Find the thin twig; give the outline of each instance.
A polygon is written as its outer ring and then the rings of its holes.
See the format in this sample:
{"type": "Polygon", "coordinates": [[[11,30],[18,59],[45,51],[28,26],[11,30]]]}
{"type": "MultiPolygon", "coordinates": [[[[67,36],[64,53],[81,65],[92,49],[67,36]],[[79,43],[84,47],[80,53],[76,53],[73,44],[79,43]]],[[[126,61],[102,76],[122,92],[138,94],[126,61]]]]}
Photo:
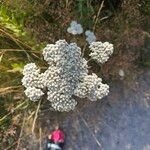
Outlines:
{"type": "Polygon", "coordinates": [[[42,141],[41,143],[42,136],[41,138],[42,131],[40,126],[39,131],[39,146],[40,146],[39,150],[42,150],[42,141]]]}
{"type": "Polygon", "coordinates": [[[30,50],[30,51],[23,49],[0,49],[0,51],[15,51],[13,52],[18,51],[16,52],[28,51],[28,52],[41,54],[41,52],[39,51],[30,50]]]}
{"type": "Polygon", "coordinates": [[[34,133],[35,125],[38,115],[39,110],[41,103],[42,99],[41,99],[38,104],[38,105],[35,115],[33,122],[32,129],[32,133],[34,133]]]}
{"type": "Polygon", "coordinates": [[[5,150],[9,150],[13,148],[12,147],[16,145],[18,141],[15,141],[14,143],[6,148],[5,149],[5,150]]]}
{"type": "Polygon", "coordinates": [[[84,53],[86,49],[87,45],[87,44],[86,42],[83,48],[82,57],[84,56],[84,53]]]}
{"type": "MultiPolygon", "coordinates": [[[[29,47],[25,45],[27,44],[25,44],[21,41],[14,37],[10,34],[1,29],[0,28],[0,32],[1,32],[7,36],[11,39],[22,49],[24,48],[20,45],[20,44],[24,45],[29,48],[29,47]]],[[[28,52],[24,50],[25,54],[26,52],[27,57],[29,60],[30,62],[31,60],[30,55],[27,53],[28,52]]],[[[30,49],[31,49],[31,48],[30,47],[30,49]]]]}
{"type": "Polygon", "coordinates": [[[88,61],[87,59],[87,63],[91,61],[92,59],[91,57],[88,61]]]}
{"type": "Polygon", "coordinates": [[[14,108],[13,111],[14,112],[10,112],[1,118],[0,121],[1,122],[6,118],[13,113],[27,102],[25,101],[21,103],[22,104],[16,105],[18,106],[14,108]]]}
{"type": "MultiPolygon", "coordinates": [[[[14,143],[6,148],[4,149],[7,150],[12,150],[12,147],[16,145],[18,142],[19,141],[15,141],[14,143]]],[[[27,137],[27,135],[23,135],[20,139],[22,139],[26,137],[27,137]]]]}
{"type": "Polygon", "coordinates": [[[35,111],[33,111],[27,119],[27,120],[31,120],[30,119],[35,113],[35,111]]]}
{"type": "MultiPolygon", "coordinates": [[[[31,53],[33,56],[41,60],[41,58],[36,55],[37,54],[35,53],[40,54],[42,53],[39,51],[30,50],[29,52],[29,50],[21,49],[0,49],[0,51],[3,51],[4,53],[7,52],[23,52],[27,55],[27,53],[31,53]]],[[[28,54],[28,55],[29,55],[30,54],[28,54]]],[[[28,57],[29,56],[27,56],[27,57],[28,57]]]]}
{"type": "Polygon", "coordinates": [[[98,139],[97,139],[95,135],[89,127],[86,121],[83,117],[83,115],[82,117],[77,109],[78,116],[79,115],[84,123],[91,134],[100,148],[102,150],[103,150],[102,145],[98,139]]]}
{"type": "Polygon", "coordinates": [[[1,95],[12,92],[14,90],[21,88],[21,86],[12,86],[10,87],[0,88],[0,95],[1,95]]]}
{"type": "MultiPolygon", "coordinates": [[[[101,4],[100,5],[98,12],[96,16],[96,18],[94,22],[93,29],[93,33],[95,31],[98,20],[99,16],[104,4],[104,0],[103,0],[101,4]]],[[[82,56],[83,58],[87,45],[87,43],[86,43],[83,48],[82,56]]],[[[103,18],[101,19],[105,19],[107,18],[103,18]]]]}
{"type": "Polygon", "coordinates": [[[109,16],[106,16],[102,18],[99,20],[101,21],[109,18],[109,16]]]}
{"type": "Polygon", "coordinates": [[[2,62],[3,54],[4,56],[5,51],[3,51],[2,53],[1,51],[0,62],[2,62]]]}
{"type": "Polygon", "coordinates": [[[0,29],[0,32],[11,38],[11,39],[13,39],[14,42],[20,47],[20,45],[18,45],[17,43],[19,43],[25,46],[25,47],[28,48],[29,50],[32,50],[32,47],[29,46],[30,46],[22,42],[21,40],[19,40],[19,39],[4,31],[4,29],[0,29]],[[16,43],[17,42],[17,43],[16,43]]]}
{"type": "Polygon", "coordinates": [[[26,118],[26,115],[24,115],[24,117],[21,129],[19,137],[16,148],[16,150],[20,149],[19,148],[20,143],[23,132],[24,127],[26,118]]]}
{"type": "Polygon", "coordinates": [[[96,18],[94,24],[93,29],[93,33],[95,31],[98,20],[100,13],[104,5],[104,0],[103,0],[101,4],[100,5],[96,18]]]}

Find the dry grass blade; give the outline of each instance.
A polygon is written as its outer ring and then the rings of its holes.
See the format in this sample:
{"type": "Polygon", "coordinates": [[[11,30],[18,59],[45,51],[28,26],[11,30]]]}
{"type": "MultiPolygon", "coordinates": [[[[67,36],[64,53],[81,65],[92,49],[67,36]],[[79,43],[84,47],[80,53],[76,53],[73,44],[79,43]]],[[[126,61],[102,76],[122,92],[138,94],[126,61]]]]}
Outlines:
{"type": "MultiPolygon", "coordinates": [[[[12,147],[16,145],[18,142],[19,141],[15,141],[14,143],[6,148],[4,149],[7,150],[12,150],[13,148],[12,147]]],[[[27,137],[27,135],[25,136],[20,137],[20,140],[26,137],[27,137]]]]}
{"type": "MultiPolygon", "coordinates": [[[[100,5],[99,9],[97,13],[96,18],[94,22],[93,29],[93,33],[95,31],[98,20],[100,13],[104,5],[104,0],[103,0],[101,4],[100,5]]],[[[82,56],[83,58],[87,45],[87,43],[86,43],[83,48],[82,56]]]]}
{"type": "Polygon", "coordinates": [[[40,145],[39,150],[42,150],[42,140],[41,142],[42,136],[42,130],[40,126],[39,131],[39,147],[40,145]]]}
{"type": "Polygon", "coordinates": [[[11,86],[13,87],[0,88],[0,95],[3,95],[14,92],[22,89],[22,87],[20,86],[11,86]]]}
{"type": "Polygon", "coordinates": [[[84,56],[84,53],[86,49],[87,45],[87,43],[86,43],[83,48],[82,57],[84,56]]]}
{"type": "Polygon", "coordinates": [[[18,52],[27,51],[33,53],[41,54],[41,52],[39,51],[30,50],[30,51],[23,49],[0,49],[0,51],[4,51],[8,52],[6,51],[10,52],[8,51],[12,52],[10,51],[14,52],[18,52]]]}
{"type": "Polygon", "coordinates": [[[16,145],[18,141],[15,141],[13,144],[6,148],[4,149],[7,150],[11,150],[13,146],[15,146],[16,145]]]}
{"type": "Polygon", "coordinates": [[[0,121],[1,122],[6,118],[13,113],[18,109],[23,106],[26,102],[25,100],[24,102],[23,102],[15,107],[13,110],[13,112],[10,112],[1,118],[0,121]]]}
{"type": "MultiPolygon", "coordinates": [[[[26,48],[32,50],[32,48],[27,45],[12,35],[6,32],[2,29],[0,29],[0,32],[3,34],[7,37],[14,41],[22,50],[25,49],[21,46],[23,45],[24,47],[28,47],[26,48]]],[[[24,51],[26,54],[29,61],[31,61],[30,55],[27,53],[28,52],[24,50],[24,51]]]]}
{"type": "Polygon", "coordinates": [[[19,147],[22,135],[23,135],[23,130],[25,125],[26,115],[24,115],[24,117],[21,129],[18,141],[17,142],[16,150],[19,150],[19,147]]]}
{"type": "Polygon", "coordinates": [[[4,56],[5,51],[3,51],[2,53],[1,51],[0,62],[2,62],[3,54],[4,56]]]}
{"type": "Polygon", "coordinates": [[[43,100],[40,100],[38,104],[38,105],[35,115],[33,122],[32,129],[32,133],[34,133],[35,125],[38,115],[39,109],[40,109],[41,101],[43,100]]]}
{"type": "Polygon", "coordinates": [[[77,112],[81,118],[87,128],[93,137],[100,148],[102,150],[103,150],[102,144],[101,144],[92,131],[89,127],[86,121],[80,114],[78,110],[77,111],[77,112]]]}
{"type": "Polygon", "coordinates": [[[30,120],[35,113],[35,111],[33,111],[29,116],[27,119],[28,120],[30,120]]]}
{"type": "Polygon", "coordinates": [[[94,31],[95,31],[98,20],[100,13],[104,5],[104,0],[103,0],[101,4],[100,5],[96,18],[94,23],[93,30],[94,31]]]}
{"type": "Polygon", "coordinates": [[[0,29],[0,33],[5,35],[11,39],[21,48],[23,47],[21,45],[22,45],[27,48],[27,49],[32,50],[32,47],[30,47],[30,46],[24,43],[16,37],[15,37],[4,30],[4,29],[0,29]],[[22,44],[20,45],[20,44],[22,44]]]}
{"type": "MultiPolygon", "coordinates": [[[[43,54],[39,51],[30,50],[29,52],[29,50],[21,49],[0,49],[0,51],[3,51],[3,53],[8,52],[24,52],[27,56],[28,57],[30,57],[28,53],[32,54],[33,56],[41,60],[42,59],[38,56],[36,55],[39,54],[39,55],[43,54]]],[[[30,58],[28,58],[28,59],[29,59],[30,58]]]]}

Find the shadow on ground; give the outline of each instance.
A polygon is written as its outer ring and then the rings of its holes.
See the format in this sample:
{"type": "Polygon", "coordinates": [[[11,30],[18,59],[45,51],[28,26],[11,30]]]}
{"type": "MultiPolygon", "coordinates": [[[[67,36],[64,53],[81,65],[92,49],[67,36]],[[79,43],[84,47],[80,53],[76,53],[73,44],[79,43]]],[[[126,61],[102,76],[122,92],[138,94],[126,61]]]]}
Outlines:
{"type": "MultiPolygon", "coordinates": [[[[100,101],[95,102],[91,103],[91,102],[82,100],[76,110],[72,112],[68,113],[61,113],[46,111],[41,113],[38,120],[40,124],[42,131],[42,149],[44,149],[46,143],[45,137],[53,128],[57,122],[61,124],[66,134],[66,142],[64,150],[112,150],[150,150],[150,88],[150,72],[146,70],[146,72],[138,77],[134,84],[129,87],[124,85],[123,81],[112,83],[109,96],[100,101]]],[[[39,149],[39,139],[33,140],[34,137],[29,137],[33,139],[29,140],[28,144],[24,145],[25,149],[34,150],[39,149]]]]}

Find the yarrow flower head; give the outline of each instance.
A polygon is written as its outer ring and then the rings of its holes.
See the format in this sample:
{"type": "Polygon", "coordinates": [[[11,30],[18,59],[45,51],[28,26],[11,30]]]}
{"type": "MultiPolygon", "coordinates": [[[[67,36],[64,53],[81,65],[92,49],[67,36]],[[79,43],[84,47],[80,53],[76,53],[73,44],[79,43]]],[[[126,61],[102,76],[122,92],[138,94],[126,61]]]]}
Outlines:
{"type": "Polygon", "coordinates": [[[26,88],[29,87],[43,88],[44,86],[44,84],[42,80],[43,79],[42,75],[44,74],[40,74],[40,69],[38,69],[36,65],[34,63],[30,63],[30,64],[25,65],[23,72],[24,78],[23,76],[22,83],[26,88]]]}
{"type": "Polygon", "coordinates": [[[24,76],[22,80],[23,85],[27,88],[26,95],[32,100],[37,99],[37,95],[30,93],[30,89],[29,91],[28,88],[35,88],[39,90],[44,90],[42,89],[47,88],[47,100],[51,101],[52,106],[55,110],[62,111],[68,111],[73,110],[77,103],[72,97],[73,94],[76,87],[79,82],[80,78],[88,73],[87,65],[87,61],[83,58],[81,56],[81,49],[74,43],[69,44],[64,40],[60,40],[53,44],[49,44],[44,48],[43,53],[44,59],[50,66],[45,72],[40,74],[40,70],[38,69],[34,63],[28,64],[25,66],[23,72],[24,76]]]}
{"type": "Polygon", "coordinates": [[[28,87],[25,91],[26,96],[30,98],[30,100],[35,101],[39,100],[41,97],[41,96],[45,95],[44,94],[41,89],[38,89],[34,87],[28,87]]]}
{"type": "Polygon", "coordinates": [[[96,60],[98,63],[102,63],[102,64],[106,62],[109,58],[110,56],[113,52],[113,44],[112,44],[108,42],[103,42],[105,43],[99,42],[93,42],[89,47],[91,51],[92,52],[88,55],[90,55],[92,59],[96,60]]]}
{"type": "Polygon", "coordinates": [[[75,35],[83,33],[83,29],[81,24],[79,24],[75,21],[72,21],[70,25],[70,27],[68,27],[67,32],[72,34],[75,35]]]}
{"type": "Polygon", "coordinates": [[[23,74],[24,76],[22,80],[22,84],[26,87],[25,93],[28,98],[33,101],[39,100],[44,94],[47,95],[47,100],[51,102],[51,106],[58,111],[69,111],[74,109],[77,104],[76,100],[71,97],[75,95],[82,97],[87,97],[93,101],[100,99],[108,94],[109,90],[109,86],[102,83],[102,79],[97,77],[94,73],[93,75],[88,75],[88,68],[87,61],[81,57],[81,49],[75,44],[77,43],[72,43],[68,44],[65,40],[60,40],[53,44],[49,44],[43,49],[43,53],[44,59],[49,65],[46,71],[40,74],[40,69],[33,63],[28,64],[24,67],[23,74]]]}
{"type": "Polygon", "coordinates": [[[97,75],[95,74],[91,74],[93,75],[88,75],[84,76],[80,83],[78,85],[75,91],[75,95],[76,95],[82,98],[88,98],[92,101],[97,101],[95,100],[100,99],[107,95],[108,95],[109,91],[109,86],[107,84],[103,84],[102,81],[102,79],[97,77],[97,75]]]}
{"type": "Polygon", "coordinates": [[[96,37],[92,31],[88,30],[85,32],[86,38],[86,40],[90,45],[91,43],[96,41],[96,37]]]}

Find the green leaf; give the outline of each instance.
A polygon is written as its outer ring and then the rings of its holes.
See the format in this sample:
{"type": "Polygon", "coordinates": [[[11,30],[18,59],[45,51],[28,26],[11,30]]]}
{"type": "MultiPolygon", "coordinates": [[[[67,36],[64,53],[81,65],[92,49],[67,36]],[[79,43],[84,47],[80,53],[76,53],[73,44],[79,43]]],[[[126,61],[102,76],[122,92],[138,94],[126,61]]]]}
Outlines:
{"type": "Polygon", "coordinates": [[[15,63],[11,64],[12,68],[13,68],[12,71],[14,72],[18,72],[22,73],[24,65],[22,62],[20,63],[15,63]]]}

